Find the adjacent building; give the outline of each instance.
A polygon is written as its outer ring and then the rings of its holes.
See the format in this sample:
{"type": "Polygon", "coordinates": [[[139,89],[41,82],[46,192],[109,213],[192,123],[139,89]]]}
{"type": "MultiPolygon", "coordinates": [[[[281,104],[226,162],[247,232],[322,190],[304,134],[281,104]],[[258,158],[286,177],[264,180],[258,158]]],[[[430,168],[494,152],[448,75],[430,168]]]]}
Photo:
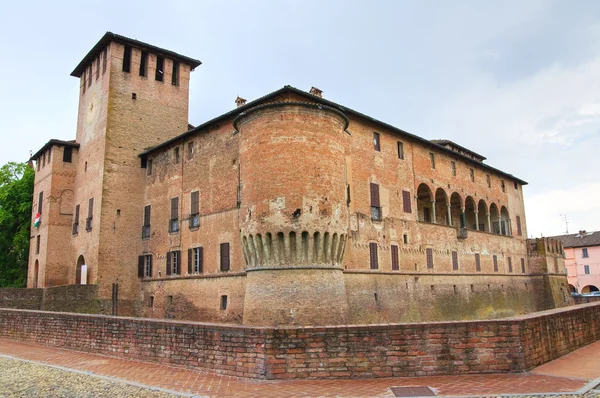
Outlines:
{"type": "Polygon", "coordinates": [[[564,253],[566,269],[569,285],[569,289],[573,292],[584,293],[588,293],[599,290],[600,286],[600,232],[596,231],[588,232],[584,230],[580,230],[577,234],[563,235],[552,238],[561,242],[564,249],[564,253]]]}
{"type": "Polygon", "coordinates": [[[235,109],[195,127],[188,124],[188,94],[190,74],[201,63],[194,59],[109,32],[97,43],[71,74],[80,79],[80,102],[76,140],[68,141],[51,140],[32,157],[37,163],[33,218],[41,220],[32,229],[28,287],[43,287],[80,283],[97,284],[99,300],[111,300],[111,285],[120,285],[119,304],[122,314],[262,325],[371,323],[457,319],[478,319],[523,313],[570,304],[562,254],[545,249],[558,245],[551,238],[528,242],[521,179],[484,163],[484,157],[449,140],[427,140],[324,98],[321,90],[313,87],[309,92],[286,86],[250,102],[238,97],[235,109]]]}

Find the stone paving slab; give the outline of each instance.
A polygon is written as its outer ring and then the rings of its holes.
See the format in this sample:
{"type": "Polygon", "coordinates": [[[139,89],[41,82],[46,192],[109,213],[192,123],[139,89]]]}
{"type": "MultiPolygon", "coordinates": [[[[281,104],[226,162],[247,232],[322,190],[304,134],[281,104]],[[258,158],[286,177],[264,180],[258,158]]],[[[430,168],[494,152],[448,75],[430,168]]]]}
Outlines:
{"type": "MultiPolygon", "coordinates": [[[[433,388],[439,396],[472,396],[501,397],[519,394],[554,396],[570,396],[587,385],[592,378],[600,377],[600,345],[596,343],[576,351],[559,366],[545,369],[548,374],[534,372],[515,374],[476,375],[340,380],[306,380],[274,381],[247,379],[219,375],[175,366],[129,360],[39,345],[32,343],[0,339],[0,353],[9,356],[86,372],[176,392],[200,396],[293,397],[393,397],[390,386],[428,386],[433,388]],[[572,377],[562,377],[560,368],[577,368],[576,361],[590,360],[590,369],[579,373],[572,371],[572,377]],[[594,357],[598,357],[598,367],[592,370],[594,357]]],[[[598,393],[591,391],[583,395],[574,396],[600,397],[598,393]]],[[[4,382],[4,375],[0,372],[0,382],[4,382]]]]}

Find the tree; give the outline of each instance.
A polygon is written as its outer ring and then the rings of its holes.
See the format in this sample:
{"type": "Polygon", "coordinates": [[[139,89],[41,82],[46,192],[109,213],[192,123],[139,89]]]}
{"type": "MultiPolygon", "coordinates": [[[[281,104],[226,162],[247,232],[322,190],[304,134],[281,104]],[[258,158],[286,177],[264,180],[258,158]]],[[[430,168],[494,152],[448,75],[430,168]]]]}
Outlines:
{"type": "Polygon", "coordinates": [[[0,168],[0,287],[25,287],[27,279],[28,256],[29,252],[32,199],[34,184],[34,170],[23,163],[9,162],[0,168]]]}

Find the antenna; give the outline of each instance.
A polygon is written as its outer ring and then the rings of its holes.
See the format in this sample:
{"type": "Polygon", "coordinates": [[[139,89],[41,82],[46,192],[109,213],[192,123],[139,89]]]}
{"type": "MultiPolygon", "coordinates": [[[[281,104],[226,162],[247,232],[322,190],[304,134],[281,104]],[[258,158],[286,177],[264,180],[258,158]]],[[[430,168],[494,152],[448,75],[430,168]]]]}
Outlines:
{"type": "Polygon", "coordinates": [[[564,220],[566,229],[565,234],[568,234],[569,233],[568,228],[569,221],[568,223],[567,219],[567,215],[565,214],[560,214],[560,215],[563,219],[564,220]]]}

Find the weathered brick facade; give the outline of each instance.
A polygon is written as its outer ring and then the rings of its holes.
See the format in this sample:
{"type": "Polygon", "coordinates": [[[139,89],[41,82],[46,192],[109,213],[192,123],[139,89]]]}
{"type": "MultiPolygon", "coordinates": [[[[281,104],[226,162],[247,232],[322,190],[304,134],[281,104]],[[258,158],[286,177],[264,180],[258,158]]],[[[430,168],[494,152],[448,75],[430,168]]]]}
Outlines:
{"type": "Polygon", "coordinates": [[[73,72],[82,82],[76,143],[48,144],[33,157],[38,161],[52,152],[52,163],[36,173],[36,192],[51,191],[51,197],[44,196],[44,217],[40,228],[33,228],[32,242],[40,235],[43,243],[39,255],[31,245],[29,287],[77,283],[78,265],[88,265],[88,283],[97,285],[100,299],[110,299],[111,284],[119,282],[123,314],[257,325],[325,325],[491,318],[571,305],[560,250],[542,253],[528,249],[522,186],[526,182],[483,163],[484,157],[448,141],[428,141],[322,98],[319,89],[308,93],[288,86],[247,104],[242,99],[235,109],[197,127],[187,129],[189,73],[200,62],[136,41],[108,33],[73,72]],[[70,145],[74,146],[72,163],[63,163],[60,151],[70,145]],[[94,201],[91,230],[85,226],[91,197],[94,201]],[[157,80],[159,56],[164,58],[162,81],[157,80]],[[79,204],[79,229],[71,227],[79,204]],[[178,75],[172,79],[174,61],[178,75]],[[61,198],[69,190],[70,198],[61,198]]]}

